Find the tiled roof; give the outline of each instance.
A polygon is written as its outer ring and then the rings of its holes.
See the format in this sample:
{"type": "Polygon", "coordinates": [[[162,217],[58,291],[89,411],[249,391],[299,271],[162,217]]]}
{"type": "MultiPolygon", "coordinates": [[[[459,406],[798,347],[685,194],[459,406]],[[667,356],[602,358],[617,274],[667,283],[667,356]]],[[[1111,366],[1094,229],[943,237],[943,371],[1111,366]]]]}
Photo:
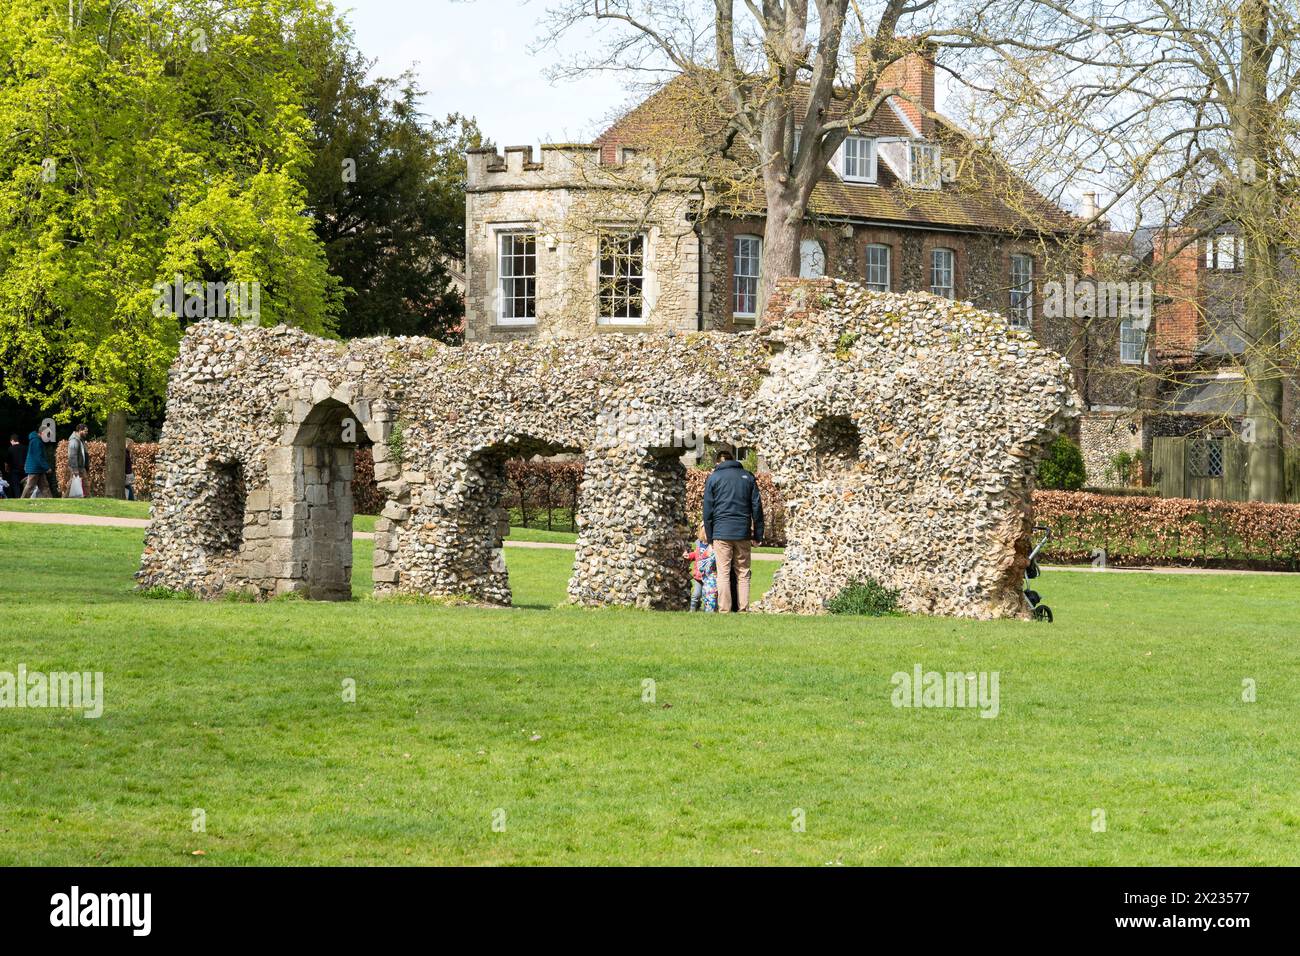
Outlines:
{"type": "MultiPolygon", "coordinates": [[[[1071,230],[1078,222],[1015,175],[1001,160],[982,149],[950,122],[941,121],[931,139],[940,144],[943,156],[958,161],[958,178],[936,190],[908,187],[899,181],[882,157],[875,185],[844,182],[830,169],[813,191],[809,213],[824,217],[999,232],[1053,232],[1071,230]]],[[[751,183],[748,189],[735,190],[753,198],[758,207],[737,209],[762,213],[756,157],[739,135],[732,138],[724,158],[721,153],[725,141],[723,110],[702,107],[709,101],[682,77],[665,85],[614,123],[597,140],[612,160],[615,147],[626,146],[652,151],[717,153],[720,178],[751,183]]],[[[914,135],[897,111],[885,103],[861,132],[878,137],[909,137],[914,135]]],[[[830,113],[843,115],[844,101],[834,101],[830,113]]]]}

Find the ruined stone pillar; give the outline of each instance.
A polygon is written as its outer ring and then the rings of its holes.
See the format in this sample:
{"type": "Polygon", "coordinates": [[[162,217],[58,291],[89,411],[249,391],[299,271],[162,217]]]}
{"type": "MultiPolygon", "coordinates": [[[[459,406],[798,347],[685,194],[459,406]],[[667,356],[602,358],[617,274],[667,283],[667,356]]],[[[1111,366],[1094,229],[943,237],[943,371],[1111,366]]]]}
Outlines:
{"type": "Polygon", "coordinates": [[[587,605],[626,605],[658,609],[683,609],[689,605],[689,566],[681,557],[689,536],[685,511],[686,477],[680,449],[633,449],[623,446],[611,449],[597,449],[587,453],[579,500],[577,551],[574,572],[568,587],[571,602],[587,605]]]}
{"type": "Polygon", "coordinates": [[[376,526],[376,593],[407,593],[432,595],[483,603],[509,605],[511,596],[502,549],[503,534],[501,501],[504,491],[504,461],[497,456],[473,455],[466,461],[441,462],[429,471],[406,471],[389,486],[393,495],[376,526]]]}

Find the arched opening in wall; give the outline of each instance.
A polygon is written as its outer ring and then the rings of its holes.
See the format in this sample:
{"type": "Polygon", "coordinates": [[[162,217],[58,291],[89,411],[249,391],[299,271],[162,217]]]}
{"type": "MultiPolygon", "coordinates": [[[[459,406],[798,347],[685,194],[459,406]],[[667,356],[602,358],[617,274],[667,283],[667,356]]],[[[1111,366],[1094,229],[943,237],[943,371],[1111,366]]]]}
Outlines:
{"type": "Polygon", "coordinates": [[[370,447],[371,442],[360,419],[348,405],[334,399],[325,399],[315,405],[299,427],[293,445],[294,488],[296,500],[293,515],[281,515],[291,520],[299,543],[296,555],[300,591],[308,598],[318,600],[348,600],[352,595],[354,494],[353,483],[356,473],[356,452],[359,447],[370,447]]]}
{"type": "Polygon", "coordinates": [[[829,476],[846,471],[859,463],[861,450],[861,431],[848,415],[828,415],[815,420],[811,435],[813,462],[817,474],[829,476]]]}
{"type": "MultiPolygon", "coordinates": [[[[583,458],[579,447],[527,435],[516,435],[478,451],[471,462],[471,471],[482,477],[480,500],[467,502],[467,515],[488,533],[475,536],[470,549],[478,553],[466,556],[490,578],[486,590],[500,601],[548,608],[556,603],[553,598],[528,592],[514,595],[507,566],[509,555],[504,546],[507,539],[547,543],[571,543],[577,535],[578,492],[583,476],[583,458]]],[[[518,560],[538,560],[542,557],[535,551],[519,551],[518,560]]]]}
{"type": "Polygon", "coordinates": [[[206,479],[197,501],[199,537],[197,543],[210,558],[231,557],[238,555],[243,545],[247,494],[242,463],[237,459],[209,461],[206,466],[206,479]]]}
{"type": "MultiPolygon", "coordinates": [[[[740,611],[742,592],[749,604],[759,601],[770,585],[775,567],[773,551],[784,545],[784,509],[776,492],[761,449],[749,438],[727,435],[709,435],[694,455],[687,455],[686,518],[690,530],[689,545],[692,552],[699,552],[698,530],[702,524],[705,489],[710,476],[719,467],[718,454],[726,451],[739,466],[753,475],[758,488],[762,514],[761,540],[749,539],[748,553],[737,554],[736,546],[728,546],[728,555],[722,556],[716,539],[738,537],[737,517],[731,514],[721,526],[716,516],[713,530],[715,538],[711,553],[715,579],[711,584],[706,578],[696,587],[694,572],[698,566],[698,558],[690,565],[691,609],[720,610],[726,599],[722,592],[721,570],[730,563],[725,583],[731,596],[730,611],[740,611]],[[746,566],[749,576],[747,585],[741,580],[746,566]]],[[[751,514],[751,531],[758,534],[756,516],[751,514]]]]}

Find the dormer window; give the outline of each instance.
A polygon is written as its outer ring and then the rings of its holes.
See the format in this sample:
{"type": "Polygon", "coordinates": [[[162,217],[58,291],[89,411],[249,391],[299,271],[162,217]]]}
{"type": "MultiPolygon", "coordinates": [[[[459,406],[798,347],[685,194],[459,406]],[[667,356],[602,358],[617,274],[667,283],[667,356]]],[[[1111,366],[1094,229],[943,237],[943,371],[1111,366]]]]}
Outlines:
{"type": "Polygon", "coordinates": [[[940,149],[938,145],[913,140],[910,145],[909,167],[910,183],[913,187],[927,189],[939,189],[941,185],[940,149]]]}
{"type": "Polygon", "coordinates": [[[845,182],[872,183],[876,182],[876,158],[875,141],[872,137],[856,136],[847,136],[838,153],[840,175],[845,182]]]}
{"type": "Polygon", "coordinates": [[[880,154],[897,177],[905,184],[914,188],[938,190],[942,184],[942,159],[940,147],[936,144],[914,139],[890,139],[881,141],[880,154]]]}

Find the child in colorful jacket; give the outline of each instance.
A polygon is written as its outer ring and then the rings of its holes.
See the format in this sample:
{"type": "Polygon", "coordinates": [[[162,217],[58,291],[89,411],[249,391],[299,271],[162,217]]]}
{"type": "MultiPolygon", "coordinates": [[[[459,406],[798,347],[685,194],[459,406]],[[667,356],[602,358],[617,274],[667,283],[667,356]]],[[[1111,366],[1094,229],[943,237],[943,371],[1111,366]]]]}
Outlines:
{"type": "Polygon", "coordinates": [[[697,540],[693,549],[683,554],[683,558],[692,561],[692,589],[690,603],[690,611],[716,612],[718,598],[716,568],[716,557],[713,549],[707,542],[703,525],[697,529],[697,540]]]}

